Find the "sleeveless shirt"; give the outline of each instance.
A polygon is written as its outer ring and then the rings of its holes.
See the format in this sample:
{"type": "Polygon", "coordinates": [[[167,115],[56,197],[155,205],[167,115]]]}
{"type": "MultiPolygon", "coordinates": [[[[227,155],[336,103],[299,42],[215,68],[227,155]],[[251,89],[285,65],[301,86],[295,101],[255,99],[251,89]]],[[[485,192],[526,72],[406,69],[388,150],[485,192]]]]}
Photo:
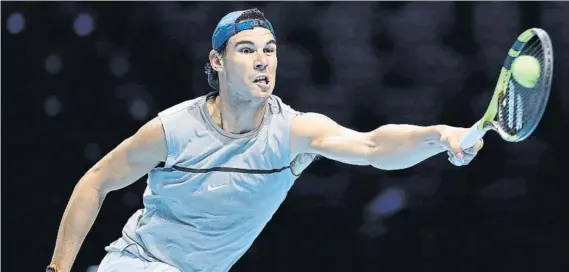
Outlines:
{"type": "Polygon", "coordinates": [[[282,203],[297,176],[291,172],[289,140],[291,123],[294,117],[300,114],[274,95],[269,97],[263,121],[255,130],[242,134],[235,134],[224,131],[216,125],[208,112],[207,98],[215,93],[206,95],[178,104],[159,113],[158,117],[164,128],[168,155],[165,162],[148,173],[147,186],[143,195],[143,208],[134,213],[123,228],[122,236],[104,249],[108,251],[126,251],[144,260],[165,262],[185,272],[202,271],[228,271],[248,249],[282,203]]]}

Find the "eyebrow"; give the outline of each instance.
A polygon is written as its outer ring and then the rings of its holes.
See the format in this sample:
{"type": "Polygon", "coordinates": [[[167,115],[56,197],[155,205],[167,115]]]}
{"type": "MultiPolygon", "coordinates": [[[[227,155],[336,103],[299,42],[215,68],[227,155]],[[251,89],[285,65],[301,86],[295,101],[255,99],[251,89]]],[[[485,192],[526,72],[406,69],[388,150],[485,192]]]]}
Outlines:
{"type": "MultiPolygon", "coordinates": [[[[242,41],[236,42],[234,46],[235,47],[236,47],[242,44],[254,45],[254,43],[250,41],[244,40],[242,41]]],[[[267,45],[271,44],[275,44],[276,46],[276,41],[273,39],[269,41],[265,44],[267,45]]]]}

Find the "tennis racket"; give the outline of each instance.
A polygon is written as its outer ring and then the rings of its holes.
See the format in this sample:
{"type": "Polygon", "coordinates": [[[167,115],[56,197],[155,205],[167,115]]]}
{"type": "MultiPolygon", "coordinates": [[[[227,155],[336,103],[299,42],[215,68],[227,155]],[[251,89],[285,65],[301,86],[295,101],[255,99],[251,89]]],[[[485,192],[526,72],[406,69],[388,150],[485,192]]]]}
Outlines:
{"type": "Polygon", "coordinates": [[[544,30],[537,28],[531,28],[519,35],[509,51],[502,68],[492,97],[488,107],[482,118],[474,124],[460,141],[460,145],[463,150],[473,147],[477,141],[483,138],[486,132],[491,130],[496,132],[507,142],[521,142],[531,135],[541,120],[549,98],[553,69],[553,50],[549,35],[544,30]],[[540,62],[540,72],[539,77],[533,88],[527,88],[519,84],[512,75],[511,67],[514,60],[523,55],[535,57],[540,62]]]}

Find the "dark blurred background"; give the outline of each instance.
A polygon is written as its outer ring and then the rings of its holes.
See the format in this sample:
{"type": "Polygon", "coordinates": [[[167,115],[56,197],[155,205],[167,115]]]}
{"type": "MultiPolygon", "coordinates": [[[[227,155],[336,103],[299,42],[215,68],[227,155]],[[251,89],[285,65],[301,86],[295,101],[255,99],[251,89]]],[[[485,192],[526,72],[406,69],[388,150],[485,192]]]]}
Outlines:
{"type": "MultiPolygon", "coordinates": [[[[61,216],[76,182],[100,158],[164,108],[210,92],[203,69],[210,47],[210,36],[219,19],[229,11],[254,7],[261,9],[274,24],[279,45],[279,66],[276,93],[296,110],[321,112],[349,127],[366,131],[387,123],[470,125],[484,112],[506,53],[519,33],[532,26],[545,29],[553,40],[555,63],[552,94],[546,114],[536,132],[524,142],[509,145],[492,132],[487,136],[485,149],[469,167],[454,168],[442,154],[409,170],[385,172],[368,167],[347,166],[325,159],[317,160],[303,175],[257,241],[232,271],[436,271],[566,271],[569,260],[568,219],[566,193],[569,189],[564,160],[569,151],[564,130],[569,124],[569,3],[563,2],[206,2],[2,2],[2,268],[6,271],[42,271],[50,260],[61,216]]],[[[73,271],[93,271],[105,254],[104,246],[117,239],[126,220],[141,205],[145,179],[109,195],[78,256],[73,271]]]]}

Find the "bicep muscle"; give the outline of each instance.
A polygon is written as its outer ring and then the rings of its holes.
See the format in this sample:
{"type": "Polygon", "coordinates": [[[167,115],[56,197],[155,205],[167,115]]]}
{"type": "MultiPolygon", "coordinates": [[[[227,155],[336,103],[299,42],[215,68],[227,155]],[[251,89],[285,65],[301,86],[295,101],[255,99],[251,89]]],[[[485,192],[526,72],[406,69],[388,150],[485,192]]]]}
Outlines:
{"type": "Polygon", "coordinates": [[[83,177],[81,182],[88,183],[104,193],[106,193],[123,188],[135,182],[157,165],[160,161],[164,161],[167,153],[166,148],[165,138],[162,126],[159,120],[155,119],[144,125],[137,133],[122,142],[93,166],[83,177]]]}

